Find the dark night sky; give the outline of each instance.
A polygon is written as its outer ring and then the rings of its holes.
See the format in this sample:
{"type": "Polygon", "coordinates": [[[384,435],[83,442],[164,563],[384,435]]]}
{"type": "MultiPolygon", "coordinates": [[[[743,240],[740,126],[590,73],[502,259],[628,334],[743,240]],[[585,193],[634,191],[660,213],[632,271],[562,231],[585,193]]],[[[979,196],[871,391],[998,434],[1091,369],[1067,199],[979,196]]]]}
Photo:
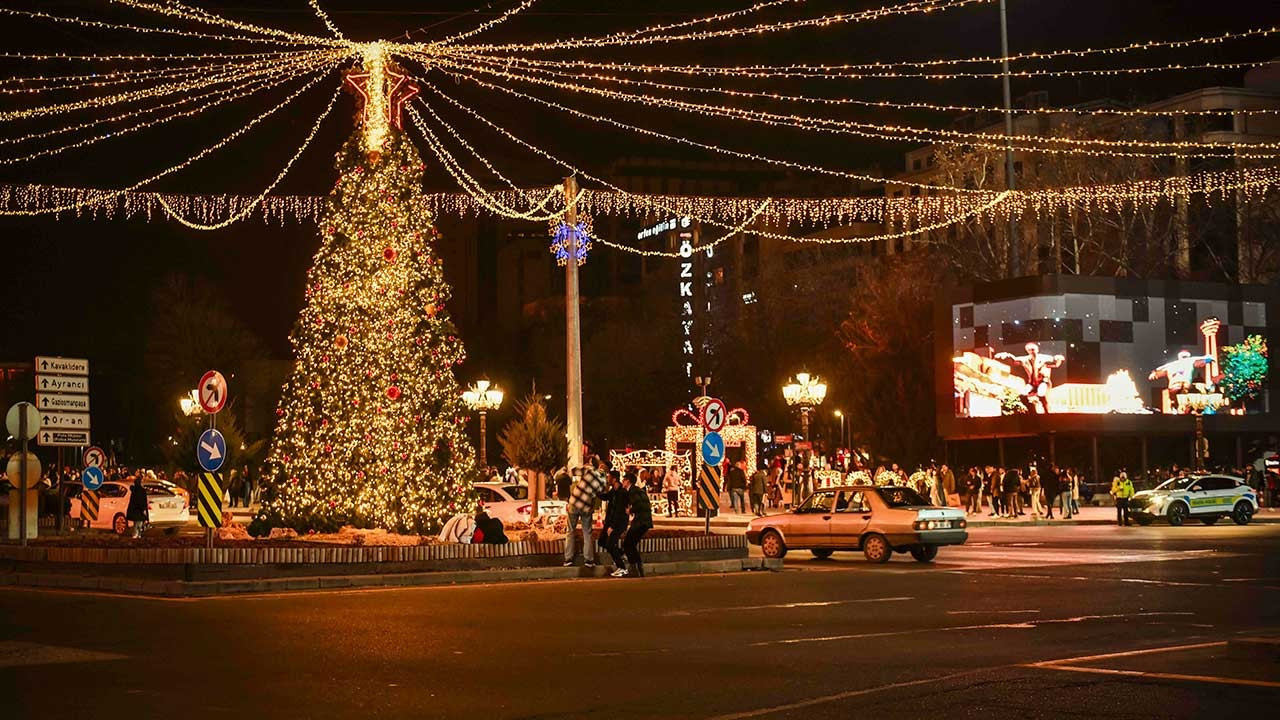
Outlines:
{"type": "MultiPolygon", "coordinates": [[[[301,304],[301,280],[316,245],[313,227],[273,228],[252,221],[213,233],[192,232],[173,223],[0,218],[6,281],[0,283],[0,360],[21,360],[40,352],[122,359],[143,340],[149,290],[156,278],[174,270],[207,278],[224,290],[235,311],[278,353],[301,304]]],[[[730,41],[592,53],[593,58],[717,64],[889,61],[999,54],[998,15],[993,3],[928,16],[730,41]]],[[[1012,52],[1124,44],[1135,40],[1184,38],[1276,24],[1280,8],[1275,2],[1206,3],[1202,0],[1010,0],[1012,52]]],[[[56,182],[118,188],[175,163],[268,106],[260,100],[191,121],[43,161],[0,168],[0,182],[56,182]]],[[[158,185],[159,190],[254,193],[273,176],[301,139],[336,81],[335,77],[231,147],[158,185]]],[[[546,39],[558,35],[599,34],[747,6],[751,2],[585,2],[546,0],[478,40],[546,39]]],[[[863,145],[829,136],[817,142],[800,134],[680,120],[668,111],[627,109],[625,119],[659,129],[671,129],[733,146],[855,169],[879,162],[894,170],[907,146],[863,145]]],[[[597,168],[623,153],[653,151],[653,145],[463,87],[434,72],[429,78],[518,132],[585,166],[597,168]]],[[[492,2],[484,15],[465,12],[484,3],[389,0],[322,0],[323,6],[352,39],[404,36],[404,31],[434,25],[413,38],[437,38],[467,28],[516,2],[492,2]]],[[[210,46],[3,17],[0,34],[6,52],[193,52],[210,46]]],[[[1103,97],[1146,99],[1213,84],[1239,84],[1240,72],[1197,72],[1083,81],[1018,81],[1014,95],[1044,88],[1057,105],[1103,97]]],[[[759,86],[801,92],[851,93],[864,97],[995,105],[1001,100],[998,81],[883,80],[807,87],[759,86]]],[[[333,183],[332,157],[351,127],[352,100],[345,96],[313,146],[279,192],[323,195],[333,183]]],[[[237,19],[324,34],[304,0],[196,4],[237,19]]],[[[1269,39],[1168,53],[1132,54],[1134,65],[1161,65],[1175,60],[1257,60],[1277,54],[1269,39]]],[[[460,125],[521,183],[549,183],[559,175],[554,166],[536,163],[472,125],[460,125]]],[[[88,0],[1,1],[1,6],[148,24],[155,16],[88,0]]],[[[806,18],[826,11],[878,7],[888,0],[808,3],[760,17],[806,18]]],[[[848,117],[927,122],[929,117],[862,114],[848,117]]],[[[39,126],[8,122],[0,126],[0,138],[39,126]]],[[[32,68],[8,59],[2,74],[31,74],[32,68]]],[[[439,171],[429,167],[432,189],[450,189],[439,171]]],[[[580,98],[574,104],[588,110],[606,107],[580,98]]]]}

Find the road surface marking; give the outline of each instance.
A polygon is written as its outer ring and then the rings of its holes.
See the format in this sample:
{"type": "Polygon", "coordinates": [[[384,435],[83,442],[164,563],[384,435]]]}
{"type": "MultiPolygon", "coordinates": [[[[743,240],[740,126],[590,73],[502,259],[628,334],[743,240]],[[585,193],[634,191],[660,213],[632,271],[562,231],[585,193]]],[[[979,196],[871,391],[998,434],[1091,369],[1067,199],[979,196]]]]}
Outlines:
{"type": "Polygon", "coordinates": [[[79,649],[75,648],[14,641],[0,641],[0,668],[66,663],[95,662],[127,659],[124,655],[79,649]]]}
{"type": "Polygon", "coordinates": [[[751,610],[774,609],[787,609],[813,607],[825,607],[850,604],[908,601],[914,600],[914,597],[899,596],[895,597],[874,598],[830,601],[797,602],[761,605],[726,607],[714,607],[685,610],[676,610],[663,613],[662,616],[666,617],[689,616],[694,614],[751,610]]]}
{"type": "Polygon", "coordinates": [[[707,720],[741,720],[803,708],[886,691],[937,683],[978,673],[982,670],[972,670],[959,673],[910,681],[901,682],[857,690],[853,690],[765,708],[714,716],[707,720]]]}
{"type": "Polygon", "coordinates": [[[1068,618],[1034,619],[1019,622],[940,627],[936,628],[922,628],[907,630],[795,638],[757,642],[751,644],[752,647],[839,641],[844,640],[874,638],[927,633],[956,632],[996,629],[1033,629],[1042,625],[1076,623],[1092,620],[1127,619],[1138,617],[1173,616],[1189,616],[1195,613],[1174,611],[1156,611],[1140,613],[1125,613],[1077,616],[1068,618]]]}
{"type": "Polygon", "coordinates": [[[1227,641],[1217,641],[1174,646],[1163,647],[1078,657],[1024,664],[1023,667],[1084,673],[1157,679],[1163,679],[1220,684],[1275,688],[1280,688],[1280,682],[1176,673],[1170,673],[1104,668],[1080,667],[1080,663],[1159,653],[1191,650],[1227,646],[1227,641]]]}
{"type": "Polygon", "coordinates": [[[946,614],[951,615],[986,614],[1039,614],[1041,611],[1037,609],[1030,609],[1028,610],[957,610],[947,611],[946,614]]]}

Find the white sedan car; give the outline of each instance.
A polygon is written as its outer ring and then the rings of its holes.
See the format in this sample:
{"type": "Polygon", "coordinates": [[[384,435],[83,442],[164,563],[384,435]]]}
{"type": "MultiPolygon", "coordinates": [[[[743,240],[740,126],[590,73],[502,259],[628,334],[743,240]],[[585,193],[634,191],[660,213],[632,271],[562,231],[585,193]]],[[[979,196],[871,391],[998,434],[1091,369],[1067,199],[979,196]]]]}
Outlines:
{"type": "Polygon", "coordinates": [[[1225,475],[1205,475],[1195,474],[1170,479],[1153,489],[1136,493],[1129,501],[1129,515],[1140,525],[1148,525],[1158,518],[1164,518],[1172,526],[1180,526],[1190,519],[1196,519],[1209,526],[1226,516],[1239,526],[1248,524],[1258,509],[1258,500],[1254,491],[1241,479],[1225,475]]]}
{"type": "MultiPolygon", "coordinates": [[[[144,484],[148,498],[149,527],[162,528],[173,534],[189,522],[190,516],[186,498],[167,487],[157,483],[144,484]]],[[[122,536],[129,530],[129,524],[126,517],[131,485],[125,482],[107,481],[99,489],[99,511],[97,519],[91,522],[81,522],[84,526],[97,529],[109,529],[122,536]]],[[[69,516],[74,520],[81,519],[81,495],[84,487],[78,483],[69,485],[67,494],[70,502],[69,516]]]]}
{"type": "MultiPolygon", "coordinates": [[[[481,482],[474,485],[480,499],[482,507],[487,514],[506,523],[530,522],[532,503],[529,499],[528,486],[501,482],[481,482]]],[[[538,507],[539,516],[553,521],[567,512],[567,502],[553,499],[547,500],[539,500],[538,507]]]]}

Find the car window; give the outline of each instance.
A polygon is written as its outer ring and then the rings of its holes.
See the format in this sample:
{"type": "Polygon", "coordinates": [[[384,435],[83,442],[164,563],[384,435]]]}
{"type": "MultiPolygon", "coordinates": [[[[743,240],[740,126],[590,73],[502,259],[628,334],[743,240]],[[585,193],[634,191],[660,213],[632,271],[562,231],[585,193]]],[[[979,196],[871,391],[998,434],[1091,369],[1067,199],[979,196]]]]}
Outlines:
{"type": "Polygon", "coordinates": [[[1232,490],[1237,486],[1236,480],[1226,477],[1208,477],[1201,481],[1202,486],[1207,490],[1217,491],[1232,490]]]}
{"type": "Polygon", "coordinates": [[[100,489],[100,497],[115,498],[124,497],[128,491],[125,486],[117,484],[104,484],[100,489]]]}
{"type": "Polygon", "coordinates": [[[927,506],[930,504],[917,493],[913,489],[905,487],[886,487],[876,489],[881,497],[888,506],[892,508],[918,506],[927,506]]]}
{"type": "Polygon", "coordinates": [[[836,504],[836,512],[866,512],[870,510],[863,492],[859,491],[846,490],[840,492],[836,504]]]}
{"type": "Polygon", "coordinates": [[[491,503],[499,501],[496,494],[490,488],[484,487],[477,488],[480,501],[484,503],[491,503]]]}
{"type": "Polygon", "coordinates": [[[1170,479],[1159,485],[1156,489],[1168,491],[1188,489],[1189,485],[1196,480],[1192,477],[1181,477],[1170,479]]]}
{"type": "Polygon", "coordinates": [[[828,512],[832,509],[835,495],[834,492],[818,492],[810,496],[803,504],[800,509],[801,511],[818,512],[828,512]]]}
{"type": "Polygon", "coordinates": [[[524,500],[528,499],[528,487],[519,485],[502,485],[502,490],[516,500],[524,500]]]}
{"type": "Polygon", "coordinates": [[[148,484],[144,486],[148,496],[159,496],[163,497],[174,496],[173,492],[162,486],[148,484]]]}

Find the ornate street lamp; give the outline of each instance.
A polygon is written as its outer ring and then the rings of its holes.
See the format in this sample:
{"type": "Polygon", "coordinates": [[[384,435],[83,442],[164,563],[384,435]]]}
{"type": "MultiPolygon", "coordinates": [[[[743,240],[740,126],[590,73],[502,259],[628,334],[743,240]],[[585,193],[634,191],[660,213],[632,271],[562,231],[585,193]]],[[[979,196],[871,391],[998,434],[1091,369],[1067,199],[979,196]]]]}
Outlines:
{"type": "MultiPolygon", "coordinates": [[[[783,386],[782,390],[785,400],[789,406],[798,407],[801,413],[803,434],[806,441],[811,442],[809,434],[809,416],[811,411],[822,403],[826,396],[827,386],[818,376],[811,376],[807,371],[796,374],[791,382],[783,386]]],[[[793,499],[793,506],[799,502],[799,492],[800,478],[798,473],[795,478],[792,495],[793,499]]],[[[809,469],[806,462],[806,472],[809,469]]]]}
{"type": "Polygon", "coordinates": [[[198,390],[194,389],[187,394],[179,399],[179,406],[184,415],[188,417],[193,417],[203,413],[199,400],[198,390]]]}
{"type": "Polygon", "coordinates": [[[501,406],[504,396],[503,391],[486,379],[477,381],[462,393],[463,400],[472,410],[478,412],[480,421],[480,466],[487,470],[487,439],[486,416],[488,411],[495,410],[501,406]]]}

